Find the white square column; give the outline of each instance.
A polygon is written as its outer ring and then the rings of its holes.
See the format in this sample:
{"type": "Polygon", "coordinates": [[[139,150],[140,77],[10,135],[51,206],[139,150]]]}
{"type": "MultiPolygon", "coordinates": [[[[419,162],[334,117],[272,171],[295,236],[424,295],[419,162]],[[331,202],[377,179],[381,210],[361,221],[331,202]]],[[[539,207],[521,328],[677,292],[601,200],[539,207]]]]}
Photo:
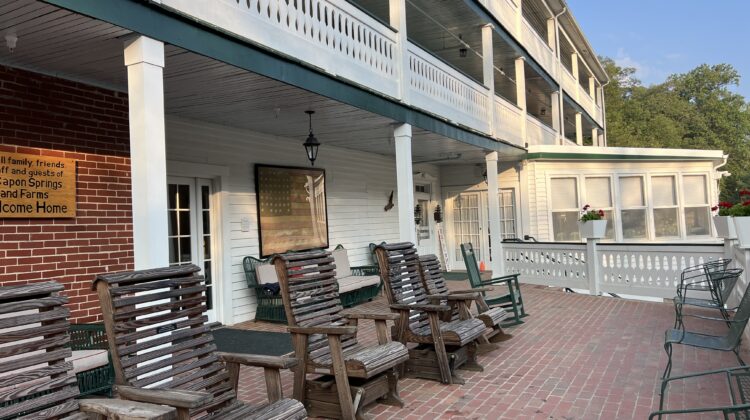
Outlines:
{"type": "Polygon", "coordinates": [[[168,235],[167,173],[166,168],[163,71],[164,63],[164,46],[162,42],[143,36],[139,36],[126,41],[124,55],[128,73],[128,91],[131,167],[134,261],[136,270],[167,266],[169,262],[168,235]]]}
{"type": "Polygon", "coordinates": [[[504,257],[503,253],[500,217],[500,213],[498,173],[498,152],[491,152],[486,155],[486,160],[488,199],[488,205],[489,209],[488,213],[491,247],[491,269],[494,277],[504,275],[504,257]]]}
{"type": "Polygon", "coordinates": [[[416,226],[414,218],[414,191],[412,161],[412,127],[408,124],[401,124],[395,126],[393,131],[396,157],[397,187],[397,204],[399,220],[399,237],[401,242],[410,242],[416,244],[416,226]]]}
{"type": "Polygon", "coordinates": [[[527,103],[526,94],[525,71],[525,57],[520,57],[515,59],[516,98],[517,105],[521,110],[521,137],[523,142],[527,144],[527,103]]]}
{"type": "Polygon", "coordinates": [[[576,136],[576,143],[579,145],[583,145],[583,138],[582,117],[582,113],[580,112],[576,112],[575,116],[576,136]]]}

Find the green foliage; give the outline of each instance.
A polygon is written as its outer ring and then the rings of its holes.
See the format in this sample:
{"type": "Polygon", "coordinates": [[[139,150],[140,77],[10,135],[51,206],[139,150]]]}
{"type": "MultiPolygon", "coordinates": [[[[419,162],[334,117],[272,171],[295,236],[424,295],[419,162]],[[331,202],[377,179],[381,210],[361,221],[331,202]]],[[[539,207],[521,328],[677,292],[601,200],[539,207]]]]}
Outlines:
{"type": "Polygon", "coordinates": [[[738,201],[737,190],[750,185],[750,108],[744,97],[731,91],[731,87],[739,84],[740,76],[730,64],[701,65],[686,73],[670,75],[664,83],[647,87],[634,77],[635,69],[619,66],[610,58],[601,58],[611,81],[605,88],[608,141],[609,146],[702,149],[720,149],[730,156],[727,165],[721,169],[729,171],[732,175],[722,180],[721,200],[738,201]]]}

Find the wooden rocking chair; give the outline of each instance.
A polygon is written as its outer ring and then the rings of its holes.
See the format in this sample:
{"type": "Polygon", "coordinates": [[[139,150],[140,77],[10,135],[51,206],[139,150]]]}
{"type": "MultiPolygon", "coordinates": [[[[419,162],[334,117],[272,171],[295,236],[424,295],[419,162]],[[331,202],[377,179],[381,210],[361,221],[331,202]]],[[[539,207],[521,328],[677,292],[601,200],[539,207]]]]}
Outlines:
{"type": "Polygon", "coordinates": [[[206,314],[205,278],[197,274],[201,269],[193,264],[147,270],[98,275],[93,285],[99,295],[115,373],[117,394],[124,399],[170,405],[177,408],[178,420],[186,420],[196,416],[205,419],[306,419],[306,412],[300,402],[282,397],[279,369],[289,369],[296,363],[295,359],[279,357],[217,352],[206,314]],[[241,365],[263,367],[270,404],[264,407],[254,407],[238,401],[236,393],[241,365]]]}
{"type": "Polygon", "coordinates": [[[387,404],[403,408],[403,403],[398,395],[398,384],[397,367],[409,358],[407,348],[399,342],[389,342],[387,335],[386,321],[397,318],[393,313],[370,314],[354,313],[344,314],[338,291],[334,260],[330,252],[322,251],[279,255],[272,260],[276,268],[296,355],[300,362],[296,367],[294,381],[294,398],[304,402],[311,416],[349,419],[362,418],[362,407],[377,400],[387,404]],[[357,342],[357,319],[371,319],[375,321],[379,345],[375,346],[363,346],[357,342]],[[318,378],[308,379],[307,374],[322,374],[318,378]]]}
{"type": "MultiPolygon", "coordinates": [[[[457,290],[449,290],[442,273],[440,261],[435,254],[419,256],[419,264],[423,285],[430,295],[442,295],[471,294],[475,296],[475,303],[478,313],[476,318],[481,320],[491,331],[483,336],[478,340],[480,353],[493,350],[496,346],[489,345],[489,341],[505,341],[513,336],[504,332],[500,324],[510,316],[502,307],[490,308],[481,293],[492,291],[493,287],[487,287],[457,290]]],[[[472,316],[468,314],[459,315],[460,305],[455,305],[449,317],[443,321],[454,321],[472,316]]],[[[441,303],[448,302],[444,299],[441,303]]]]}
{"type": "Polygon", "coordinates": [[[77,400],[79,390],[71,361],[65,359],[71,357],[69,326],[69,310],[63,306],[69,299],[59,295],[64,286],[54,282],[44,282],[29,285],[0,287],[0,418],[47,419],[84,420],[92,418],[167,420],[175,419],[176,413],[174,408],[136,402],[110,399],[93,399],[77,400]]]}
{"type": "Polygon", "coordinates": [[[417,250],[412,243],[394,243],[376,246],[376,253],[381,275],[391,309],[399,314],[394,331],[394,336],[403,343],[418,343],[417,347],[409,349],[409,359],[405,364],[406,375],[427,379],[438,380],[445,384],[466,383],[455,371],[459,368],[478,371],[484,370],[476,361],[477,349],[476,341],[484,335],[485,325],[481,320],[468,316],[468,306],[476,298],[474,294],[462,295],[458,294],[433,296],[428,294],[422,284],[417,250]],[[442,299],[459,306],[459,314],[461,319],[449,322],[441,322],[441,316],[452,310],[451,306],[438,304],[442,299]]]}

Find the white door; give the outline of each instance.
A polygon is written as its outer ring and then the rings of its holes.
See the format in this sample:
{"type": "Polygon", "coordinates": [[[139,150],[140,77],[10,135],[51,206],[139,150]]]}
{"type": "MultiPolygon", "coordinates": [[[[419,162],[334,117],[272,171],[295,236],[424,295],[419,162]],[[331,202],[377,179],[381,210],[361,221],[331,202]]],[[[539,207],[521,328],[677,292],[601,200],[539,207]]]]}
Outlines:
{"type": "Polygon", "coordinates": [[[207,293],[206,293],[209,321],[215,321],[215,300],[213,272],[215,257],[213,199],[212,181],[206,179],[192,178],[170,177],[168,181],[169,247],[170,265],[180,265],[192,263],[202,268],[202,273],[206,278],[207,293]]]}
{"type": "Polygon", "coordinates": [[[478,192],[463,192],[452,198],[452,227],[453,250],[449,253],[453,260],[452,265],[453,269],[460,270],[465,270],[465,266],[460,247],[461,243],[471,243],[474,249],[478,261],[483,261],[485,258],[485,251],[487,248],[487,238],[485,232],[486,218],[486,201],[483,196],[486,193],[478,192]]]}

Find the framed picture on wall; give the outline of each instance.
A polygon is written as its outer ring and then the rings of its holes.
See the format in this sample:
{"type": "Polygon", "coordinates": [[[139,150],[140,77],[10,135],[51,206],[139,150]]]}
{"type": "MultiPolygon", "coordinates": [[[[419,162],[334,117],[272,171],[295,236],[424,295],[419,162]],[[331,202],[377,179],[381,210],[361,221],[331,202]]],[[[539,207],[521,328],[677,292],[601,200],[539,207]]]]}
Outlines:
{"type": "Polygon", "coordinates": [[[261,257],[289,251],[299,251],[317,248],[325,248],[329,247],[326,192],[325,185],[325,171],[321,169],[277,166],[255,164],[255,175],[260,251],[261,257]]]}

